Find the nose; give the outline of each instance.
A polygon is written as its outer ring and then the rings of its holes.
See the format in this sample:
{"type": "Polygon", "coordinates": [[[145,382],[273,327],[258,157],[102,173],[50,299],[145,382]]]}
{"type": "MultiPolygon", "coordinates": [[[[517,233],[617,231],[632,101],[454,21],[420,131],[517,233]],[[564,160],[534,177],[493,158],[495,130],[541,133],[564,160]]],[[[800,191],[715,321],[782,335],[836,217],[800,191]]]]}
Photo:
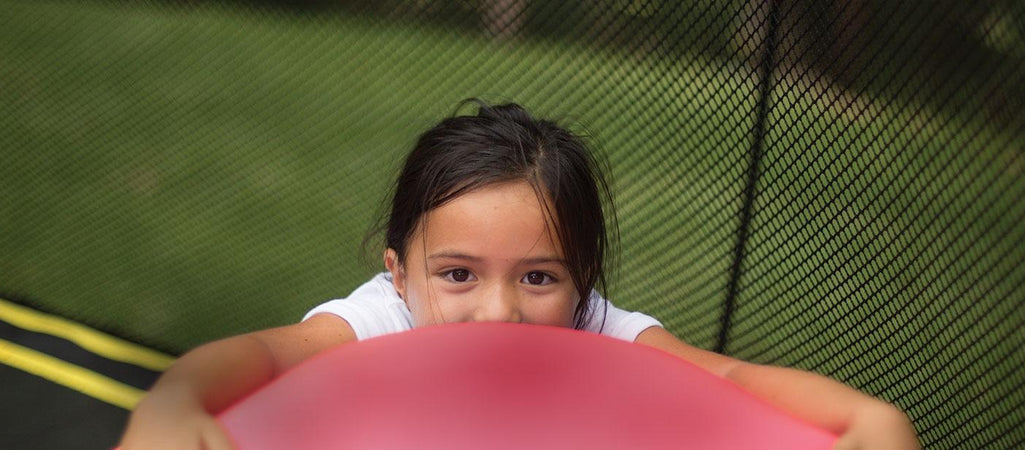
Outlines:
{"type": "Polygon", "coordinates": [[[498,285],[483,291],[473,315],[473,321],[478,322],[508,322],[517,323],[522,322],[522,317],[520,309],[520,302],[518,290],[513,286],[498,285]]]}

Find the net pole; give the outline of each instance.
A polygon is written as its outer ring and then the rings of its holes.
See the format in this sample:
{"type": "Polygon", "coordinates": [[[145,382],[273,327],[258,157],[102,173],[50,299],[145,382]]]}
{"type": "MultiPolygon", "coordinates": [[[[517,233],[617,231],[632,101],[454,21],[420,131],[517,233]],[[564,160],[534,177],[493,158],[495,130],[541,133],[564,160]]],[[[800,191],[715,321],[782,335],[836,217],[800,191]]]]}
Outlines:
{"type": "Polygon", "coordinates": [[[768,29],[766,34],[764,51],[759,65],[760,79],[759,97],[756,106],[756,118],[752,133],[753,137],[748,162],[740,220],[728,284],[727,295],[724,302],[718,339],[714,351],[721,354],[725,354],[737,298],[754,210],[754,204],[757,194],[757,186],[761,173],[761,163],[766,136],[773,81],[772,77],[776,64],[776,43],[780,24],[779,11],[780,0],[771,0],[766,21],[768,29]]]}

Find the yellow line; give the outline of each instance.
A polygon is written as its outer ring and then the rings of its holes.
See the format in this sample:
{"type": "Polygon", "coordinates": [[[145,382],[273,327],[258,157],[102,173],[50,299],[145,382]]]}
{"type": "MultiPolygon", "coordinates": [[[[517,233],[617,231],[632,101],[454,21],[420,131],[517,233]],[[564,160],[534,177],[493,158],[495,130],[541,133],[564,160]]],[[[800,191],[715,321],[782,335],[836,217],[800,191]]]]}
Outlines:
{"type": "Polygon", "coordinates": [[[69,363],[36,351],[4,340],[0,340],[0,362],[60,384],[116,406],[129,410],[133,409],[143,395],[143,391],[69,363]]]}
{"type": "Polygon", "coordinates": [[[165,371],[171,364],[174,358],[155,351],[105,334],[77,323],[20,306],[0,299],[0,319],[20,328],[36,332],[48,334],[66,339],[94,353],[110,359],[129,363],[160,372],[165,371]]]}

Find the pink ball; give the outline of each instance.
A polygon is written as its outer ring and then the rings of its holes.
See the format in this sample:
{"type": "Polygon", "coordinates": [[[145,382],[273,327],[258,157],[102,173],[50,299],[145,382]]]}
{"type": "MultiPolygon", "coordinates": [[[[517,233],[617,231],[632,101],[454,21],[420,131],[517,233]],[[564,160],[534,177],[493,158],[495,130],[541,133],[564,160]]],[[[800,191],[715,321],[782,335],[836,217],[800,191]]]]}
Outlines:
{"type": "Polygon", "coordinates": [[[837,437],[792,417],[751,396],[732,383],[662,351],[585,332],[553,327],[497,323],[474,323],[430,327],[339,346],[309,360],[219,415],[220,421],[239,449],[332,449],[575,448],[824,449],[831,448],[837,437]]]}

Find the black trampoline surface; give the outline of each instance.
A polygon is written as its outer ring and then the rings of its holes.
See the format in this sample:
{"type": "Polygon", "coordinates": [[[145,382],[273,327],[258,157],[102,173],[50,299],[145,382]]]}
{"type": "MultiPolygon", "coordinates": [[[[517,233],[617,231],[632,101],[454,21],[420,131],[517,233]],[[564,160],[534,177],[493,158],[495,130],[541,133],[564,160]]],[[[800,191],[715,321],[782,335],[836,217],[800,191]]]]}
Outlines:
{"type": "Polygon", "coordinates": [[[0,299],[0,422],[0,449],[97,449],[112,448],[117,444],[132,408],[170,362],[170,357],[130,342],[125,341],[63,318],[0,299]]]}
{"type": "Polygon", "coordinates": [[[34,375],[0,364],[0,406],[0,419],[5,425],[0,428],[0,448],[9,449],[97,449],[114,448],[130,412],[102,401],[34,375]]]}

